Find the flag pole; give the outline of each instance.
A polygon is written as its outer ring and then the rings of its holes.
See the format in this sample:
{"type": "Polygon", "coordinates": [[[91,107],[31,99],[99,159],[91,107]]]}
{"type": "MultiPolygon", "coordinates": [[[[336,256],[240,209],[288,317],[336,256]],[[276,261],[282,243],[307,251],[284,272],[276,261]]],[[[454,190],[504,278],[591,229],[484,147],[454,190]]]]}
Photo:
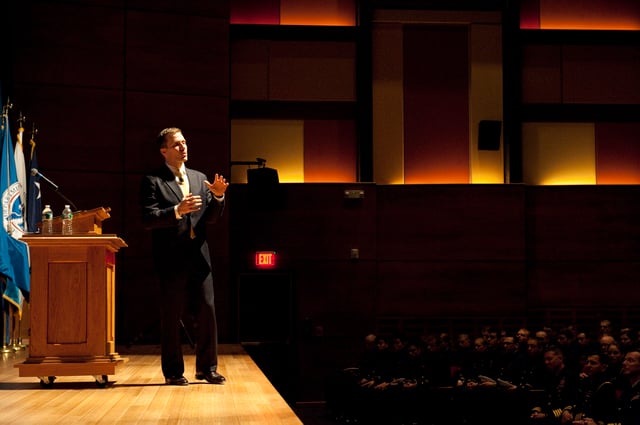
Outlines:
{"type": "Polygon", "coordinates": [[[38,130],[36,127],[35,123],[36,122],[32,123],[32,128],[30,142],[31,151],[30,152],[30,161],[31,159],[32,161],[35,150],[36,145],[35,140],[37,132],[38,134],[38,130]]]}
{"type": "MultiPolygon", "coordinates": [[[[22,311],[14,308],[11,315],[12,322],[11,333],[11,342],[13,350],[16,351],[24,350],[26,347],[22,344],[21,337],[21,329],[22,311]]],[[[20,151],[20,156],[22,164],[22,171],[24,174],[24,142],[22,136],[24,132],[24,125],[27,119],[25,115],[20,111],[18,119],[18,124],[19,128],[18,132],[19,138],[18,143],[20,151]]],[[[26,206],[27,198],[26,193],[27,187],[26,176],[23,175],[23,185],[21,194],[23,205],[23,222],[24,230],[28,231],[27,211],[26,206]]],[[[24,308],[26,301],[23,297],[22,308],[24,308]]]]}
{"type": "MultiPolygon", "coordinates": [[[[1,297],[1,304],[0,302],[3,318],[3,336],[2,347],[1,351],[3,354],[12,352],[12,349],[8,347],[7,341],[8,337],[8,330],[7,332],[8,324],[8,312],[5,311],[5,302],[4,297],[1,297]]],[[[0,276],[0,283],[3,283],[0,286],[2,288],[3,292],[6,285],[6,279],[4,276],[0,276]]]]}

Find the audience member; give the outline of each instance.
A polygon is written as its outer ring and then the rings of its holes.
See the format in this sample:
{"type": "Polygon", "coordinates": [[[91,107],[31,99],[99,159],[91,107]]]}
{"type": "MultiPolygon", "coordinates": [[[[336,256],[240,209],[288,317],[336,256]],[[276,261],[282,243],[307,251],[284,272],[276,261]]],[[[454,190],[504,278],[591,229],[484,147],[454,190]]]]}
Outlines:
{"type": "Polygon", "coordinates": [[[611,320],[607,319],[604,319],[600,321],[599,326],[599,337],[606,336],[604,335],[613,336],[613,334],[614,328],[611,320]]]}
{"type": "Polygon", "coordinates": [[[541,348],[544,350],[545,349],[551,345],[551,337],[547,331],[542,329],[535,332],[535,337],[539,340],[541,344],[541,348]]]}
{"type": "Polygon", "coordinates": [[[565,363],[568,368],[575,371],[579,370],[579,356],[580,350],[575,338],[574,332],[568,327],[564,327],[559,330],[556,335],[556,342],[558,347],[562,349],[565,363]]]}
{"type": "Polygon", "coordinates": [[[564,363],[563,352],[561,348],[556,346],[552,346],[545,349],[544,356],[545,372],[542,377],[542,386],[544,403],[534,406],[530,416],[532,424],[566,424],[573,420],[573,416],[571,412],[576,400],[577,392],[578,375],[573,371],[569,370],[564,363]]]}
{"type": "Polygon", "coordinates": [[[620,342],[620,347],[625,355],[629,351],[639,348],[638,344],[638,340],[637,336],[638,334],[636,330],[632,328],[627,327],[620,330],[618,338],[619,344],[620,342]]]}
{"type": "Polygon", "coordinates": [[[609,374],[612,378],[616,378],[620,373],[622,369],[624,357],[624,354],[621,349],[619,344],[616,342],[609,345],[606,352],[606,355],[609,359],[609,366],[608,368],[609,374]]]}
{"type": "Polygon", "coordinates": [[[616,342],[615,338],[613,336],[606,334],[608,335],[604,335],[599,338],[599,344],[602,352],[606,354],[610,345],[616,342]]]}
{"type": "Polygon", "coordinates": [[[573,409],[574,421],[591,419],[598,423],[602,422],[606,424],[616,422],[617,411],[616,406],[616,394],[614,384],[607,372],[608,362],[608,357],[597,350],[588,355],[585,365],[580,375],[576,404],[573,409]]]}
{"type": "Polygon", "coordinates": [[[606,333],[593,338],[581,329],[566,327],[540,329],[532,334],[523,326],[513,333],[497,331],[497,327],[485,326],[477,333],[459,331],[452,343],[447,332],[435,332],[407,339],[399,335],[389,338],[372,334],[365,336],[363,350],[354,367],[346,368],[332,377],[332,385],[327,385],[327,404],[343,422],[358,422],[363,425],[386,424],[473,425],[483,423],[498,425],[610,425],[640,425],[640,353],[633,328],[617,330],[606,326],[606,333]],[[615,335],[630,339],[624,345],[616,340],[615,335]],[[492,345],[497,335],[501,335],[501,343],[492,345]],[[557,345],[548,345],[548,334],[557,345]]]}
{"type": "Polygon", "coordinates": [[[640,350],[632,350],[625,355],[621,375],[616,381],[617,395],[617,402],[619,414],[619,422],[623,425],[636,425],[640,424],[640,350]]]}

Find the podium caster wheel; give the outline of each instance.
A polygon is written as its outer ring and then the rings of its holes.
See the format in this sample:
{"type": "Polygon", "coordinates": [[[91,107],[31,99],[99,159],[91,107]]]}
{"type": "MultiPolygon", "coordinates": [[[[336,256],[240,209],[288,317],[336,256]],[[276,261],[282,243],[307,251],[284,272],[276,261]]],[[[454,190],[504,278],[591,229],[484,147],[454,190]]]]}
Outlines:
{"type": "Polygon", "coordinates": [[[40,379],[40,385],[44,388],[52,388],[53,386],[53,384],[56,378],[55,376],[50,376],[46,377],[39,377],[40,379]]]}
{"type": "Polygon", "coordinates": [[[105,388],[108,382],[108,376],[106,375],[102,375],[100,376],[94,376],[96,383],[96,385],[100,388],[105,388]]]}

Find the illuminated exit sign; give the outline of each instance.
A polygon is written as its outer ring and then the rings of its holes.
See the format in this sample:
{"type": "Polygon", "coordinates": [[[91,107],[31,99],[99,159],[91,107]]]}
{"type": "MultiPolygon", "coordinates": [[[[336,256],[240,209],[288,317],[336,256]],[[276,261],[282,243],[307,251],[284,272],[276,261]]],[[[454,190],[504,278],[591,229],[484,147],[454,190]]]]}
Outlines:
{"type": "Polygon", "coordinates": [[[255,265],[260,268],[271,268],[275,267],[276,263],[276,251],[258,251],[255,255],[255,265]]]}

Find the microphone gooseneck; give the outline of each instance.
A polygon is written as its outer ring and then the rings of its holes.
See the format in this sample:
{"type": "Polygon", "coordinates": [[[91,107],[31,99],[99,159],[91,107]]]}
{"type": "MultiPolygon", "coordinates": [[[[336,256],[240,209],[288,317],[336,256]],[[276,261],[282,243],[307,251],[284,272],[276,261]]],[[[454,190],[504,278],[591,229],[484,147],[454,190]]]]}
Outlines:
{"type": "Polygon", "coordinates": [[[45,181],[57,191],[59,189],[58,185],[57,185],[42,174],[36,168],[32,168],[31,171],[31,175],[34,176],[38,176],[45,181]]]}
{"type": "Polygon", "coordinates": [[[39,177],[50,185],[59,196],[63,199],[72,207],[74,211],[78,211],[76,205],[59,190],[59,186],[45,176],[41,173],[35,168],[31,168],[31,175],[35,177],[35,176],[39,176],[39,177]]]}

